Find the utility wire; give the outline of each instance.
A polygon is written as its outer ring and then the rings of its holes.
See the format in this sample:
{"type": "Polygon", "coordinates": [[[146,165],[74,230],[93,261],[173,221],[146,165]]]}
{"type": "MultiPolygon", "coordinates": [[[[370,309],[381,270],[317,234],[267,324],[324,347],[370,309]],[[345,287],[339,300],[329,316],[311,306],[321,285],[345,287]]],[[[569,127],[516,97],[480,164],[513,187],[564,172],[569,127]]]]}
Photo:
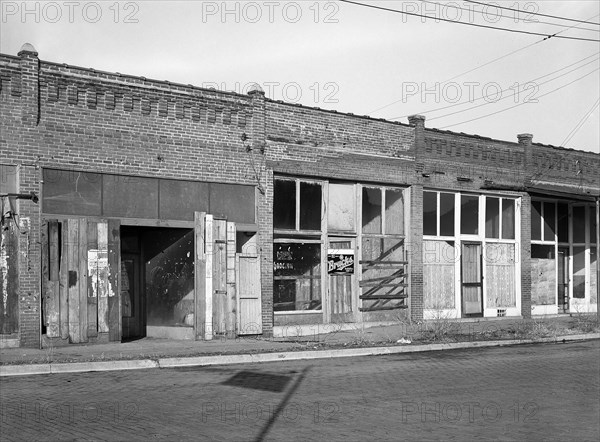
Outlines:
{"type": "Polygon", "coordinates": [[[565,146],[581,128],[586,121],[598,106],[600,102],[599,98],[592,107],[586,114],[571,131],[563,141],[560,146],[565,146]]]}
{"type": "MultiPolygon", "coordinates": [[[[493,13],[481,11],[475,11],[471,9],[461,7],[455,4],[449,3],[444,4],[427,0],[419,0],[423,3],[426,3],[443,7],[448,7],[469,12],[474,12],[484,15],[482,14],[503,18],[509,19],[512,17],[505,16],[501,13],[493,13]]],[[[538,20],[529,21],[526,23],[537,24],[546,24],[548,25],[569,28],[569,29],[573,27],[572,25],[555,23],[538,20]]],[[[595,32],[600,32],[600,29],[582,28],[578,29],[585,30],[595,32]]],[[[523,13],[532,14],[526,11],[520,11],[523,13]]],[[[492,7],[497,7],[494,5],[489,5],[492,7]]],[[[517,19],[517,17],[514,18],[517,19]]]]}
{"type": "Polygon", "coordinates": [[[429,17],[425,15],[414,13],[373,5],[358,2],[350,0],[337,0],[340,2],[345,3],[391,12],[420,17],[428,19],[436,19],[434,20],[477,27],[504,31],[509,32],[531,35],[542,36],[546,39],[555,38],[583,41],[600,42],[600,40],[578,37],[560,36],[556,35],[559,33],[552,34],[548,34],[525,31],[519,30],[473,23],[450,20],[449,19],[429,17]]]}
{"type": "MultiPolygon", "coordinates": [[[[488,102],[461,110],[447,114],[428,119],[430,121],[450,116],[484,106],[486,105],[495,103],[499,101],[510,97],[510,94],[492,102],[488,102]]],[[[590,64],[598,61],[600,59],[597,58],[585,64],[569,71],[556,77],[534,85],[539,86],[545,84],[565,76],[590,64]]],[[[544,78],[561,71],[575,64],[579,63],[584,60],[581,60],[570,65],[553,72],[544,75],[524,83],[522,86],[525,86],[534,82],[542,78],[544,78]]],[[[434,110],[437,111],[466,104],[465,102],[461,103],[458,103],[434,110]]],[[[471,101],[474,102],[490,97],[488,94],[471,101]]],[[[503,94],[503,93],[513,89],[514,88],[508,88],[495,93],[498,94],[503,94]]],[[[519,92],[517,87],[517,95],[519,92]]]]}
{"type": "MultiPolygon", "coordinates": [[[[552,72],[528,81],[523,84],[525,85],[559,72],[599,54],[597,53],[592,55],[571,64],[552,72]]],[[[462,102],[460,103],[456,103],[443,107],[421,112],[418,114],[426,114],[443,110],[467,104],[467,102],[462,102]]],[[[599,60],[595,59],[583,65],[569,71],[557,77],[539,84],[545,84],[556,79],[564,76],[572,72],[599,60]]],[[[429,121],[445,117],[476,108],[482,105],[478,105],[461,111],[432,118],[429,121]]],[[[489,96],[483,96],[471,101],[474,102],[487,98],[489,96]]],[[[406,117],[404,115],[399,117],[390,118],[390,120],[395,120],[406,117]]],[[[503,90],[497,93],[502,93],[507,92],[510,88],[503,90]]]]}
{"type": "MultiPolygon", "coordinates": [[[[523,102],[516,105],[488,114],[468,120],[453,124],[442,127],[439,129],[444,129],[455,126],[464,124],[470,122],[485,118],[491,116],[513,109],[520,106],[524,104],[531,104],[527,102],[523,102]]],[[[541,98],[564,88],[600,70],[600,68],[597,68],[592,71],[566,84],[548,92],[536,98],[541,98]]]]}
{"type": "MultiPolygon", "coordinates": [[[[502,59],[535,45],[547,40],[546,38],[545,38],[521,48],[506,54],[499,57],[483,64],[461,73],[441,82],[442,85],[446,83],[462,76],[480,69],[502,59]]],[[[368,112],[369,114],[377,112],[400,102],[404,100],[402,98],[389,104],[379,108],[373,111],[368,112]]],[[[558,34],[565,32],[572,28],[577,28],[581,25],[576,24],[566,29],[558,32],[558,34]]],[[[407,117],[409,115],[403,115],[403,116],[392,118],[390,119],[398,119],[407,117]]],[[[597,14],[587,19],[589,20],[594,18],[599,15],[597,14]]]]}
{"type": "Polygon", "coordinates": [[[466,3],[470,3],[477,4],[489,7],[491,7],[523,13],[544,17],[557,19],[569,21],[596,25],[600,25],[600,23],[583,20],[573,19],[565,17],[536,13],[524,11],[517,9],[499,6],[476,1],[465,0],[466,3]]]}

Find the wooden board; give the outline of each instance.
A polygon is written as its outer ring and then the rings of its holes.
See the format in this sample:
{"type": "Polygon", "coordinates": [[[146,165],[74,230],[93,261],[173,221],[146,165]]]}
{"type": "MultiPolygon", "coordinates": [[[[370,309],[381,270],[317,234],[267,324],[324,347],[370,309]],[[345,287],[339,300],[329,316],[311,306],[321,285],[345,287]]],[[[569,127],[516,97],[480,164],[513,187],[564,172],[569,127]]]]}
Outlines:
{"type": "Polygon", "coordinates": [[[108,256],[109,278],[108,311],[109,341],[120,341],[122,336],[121,327],[122,318],[121,309],[120,282],[121,267],[120,238],[120,220],[109,220],[108,225],[108,256]]]}
{"type": "Polygon", "coordinates": [[[79,316],[80,338],[81,342],[88,342],[88,323],[87,306],[88,284],[88,270],[87,266],[88,258],[87,254],[88,250],[87,237],[88,221],[84,218],[79,219],[79,235],[78,254],[79,276],[78,280],[79,288],[79,316]]]}
{"type": "Polygon", "coordinates": [[[44,218],[41,223],[40,231],[41,251],[41,282],[42,304],[42,325],[47,326],[49,321],[49,317],[50,307],[48,302],[51,295],[48,290],[49,276],[49,267],[48,222],[44,218]]]}
{"type": "Polygon", "coordinates": [[[206,281],[206,259],[204,243],[205,239],[205,212],[195,212],[194,219],[194,237],[195,259],[194,266],[195,288],[195,339],[203,339],[205,336],[205,321],[206,299],[205,295],[206,281]]]}
{"type": "Polygon", "coordinates": [[[97,259],[98,253],[98,233],[99,223],[90,220],[87,225],[87,250],[86,254],[88,275],[87,273],[87,331],[88,337],[98,337],[98,263],[97,259]]]}
{"type": "Polygon", "coordinates": [[[0,334],[10,334],[18,332],[18,271],[18,231],[14,222],[9,219],[7,226],[0,226],[0,295],[3,301],[0,304],[0,334]]]}
{"type": "Polygon", "coordinates": [[[67,247],[62,253],[66,252],[67,260],[67,284],[68,306],[68,320],[69,340],[73,343],[81,343],[81,337],[79,311],[80,304],[79,283],[79,233],[79,220],[69,219],[62,224],[66,226],[67,247]]]}
{"type": "Polygon", "coordinates": [[[68,223],[66,219],[60,223],[62,235],[62,240],[59,279],[59,311],[60,337],[63,339],[69,339],[69,314],[68,291],[68,257],[67,253],[68,247],[68,242],[67,229],[68,223]]]}
{"type": "Polygon", "coordinates": [[[97,307],[98,311],[97,315],[98,327],[98,333],[108,333],[109,329],[108,314],[108,300],[110,288],[109,283],[108,250],[108,225],[106,222],[98,223],[98,247],[97,262],[98,268],[97,279],[97,307]]]}
{"type": "Polygon", "coordinates": [[[48,243],[48,281],[46,281],[47,313],[47,326],[46,333],[48,337],[55,338],[60,336],[60,263],[59,234],[60,224],[55,220],[49,220],[47,225],[48,231],[47,239],[48,243]]]}
{"type": "Polygon", "coordinates": [[[236,280],[237,302],[238,307],[237,312],[238,335],[253,335],[262,333],[262,312],[261,301],[260,260],[258,255],[250,255],[236,254],[236,280]]]}
{"type": "Polygon", "coordinates": [[[236,297],[236,265],[236,227],[234,222],[227,222],[226,228],[227,232],[226,257],[226,275],[227,292],[226,315],[226,332],[229,337],[234,337],[236,332],[236,312],[237,308],[236,297]]]}
{"type": "Polygon", "coordinates": [[[227,270],[226,231],[226,220],[215,219],[213,223],[214,236],[213,257],[213,323],[214,333],[219,334],[225,334],[227,330],[227,270]]]}
{"type": "Polygon", "coordinates": [[[213,229],[213,216],[209,214],[205,216],[205,253],[206,259],[204,280],[205,278],[205,299],[204,304],[205,308],[204,315],[205,330],[204,335],[205,340],[212,340],[213,336],[213,269],[214,247],[213,238],[214,234],[213,229]]]}

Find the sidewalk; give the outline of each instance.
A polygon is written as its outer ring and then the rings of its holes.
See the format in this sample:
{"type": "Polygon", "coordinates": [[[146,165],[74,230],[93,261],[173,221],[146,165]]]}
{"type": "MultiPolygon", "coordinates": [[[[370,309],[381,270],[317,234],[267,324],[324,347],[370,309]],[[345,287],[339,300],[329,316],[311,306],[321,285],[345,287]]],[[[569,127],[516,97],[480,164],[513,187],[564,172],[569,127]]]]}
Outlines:
{"type": "Polygon", "coordinates": [[[540,342],[563,342],[573,340],[600,338],[596,324],[584,322],[580,319],[568,317],[530,320],[510,319],[463,321],[427,321],[423,324],[380,326],[365,328],[358,324],[351,330],[303,337],[283,338],[241,337],[230,339],[218,338],[211,341],[180,341],[146,338],[130,342],[88,345],[77,345],[40,349],[13,348],[0,350],[0,376],[66,372],[96,371],[218,364],[264,362],[278,360],[305,359],[355,356],[505,345],[540,342]]]}

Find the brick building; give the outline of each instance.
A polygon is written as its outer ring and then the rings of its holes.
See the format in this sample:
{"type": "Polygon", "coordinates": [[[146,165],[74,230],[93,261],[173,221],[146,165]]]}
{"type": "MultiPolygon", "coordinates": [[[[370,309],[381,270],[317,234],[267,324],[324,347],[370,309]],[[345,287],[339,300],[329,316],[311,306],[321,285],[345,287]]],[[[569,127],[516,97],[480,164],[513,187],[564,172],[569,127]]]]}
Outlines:
{"type": "Polygon", "coordinates": [[[600,154],[533,143],[531,134],[520,134],[516,143],[426,128],[422,116],[414,116],[405,124],[269,100],[258,86],[243,95],[41,61],[32,45],[25,44],[17,56],[0,55],[0,192],[2,203],[2,244],[0,250],[0,346],[32,346],[69,343],[118,341],[146,336],[205,339],[218,335],[261,334],[268,336],[322,331],[350,323],[413,319],[548,315],[597,311],[597,230],[600,154]]]}

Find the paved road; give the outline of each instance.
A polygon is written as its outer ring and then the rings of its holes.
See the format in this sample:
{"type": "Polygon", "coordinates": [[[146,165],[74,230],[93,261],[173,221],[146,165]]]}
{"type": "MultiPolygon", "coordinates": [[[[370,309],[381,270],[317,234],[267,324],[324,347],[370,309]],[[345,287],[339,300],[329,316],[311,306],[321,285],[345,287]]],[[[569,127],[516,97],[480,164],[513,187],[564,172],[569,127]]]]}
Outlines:
{"type": "Polygon", "coordinates": [[[228,366],[2,378],[0,385],[0,440],[341,440],[348,441],[379,440],[599,440],[600,340],[581,343],[537,345],[360,358],[228,366]]]}

